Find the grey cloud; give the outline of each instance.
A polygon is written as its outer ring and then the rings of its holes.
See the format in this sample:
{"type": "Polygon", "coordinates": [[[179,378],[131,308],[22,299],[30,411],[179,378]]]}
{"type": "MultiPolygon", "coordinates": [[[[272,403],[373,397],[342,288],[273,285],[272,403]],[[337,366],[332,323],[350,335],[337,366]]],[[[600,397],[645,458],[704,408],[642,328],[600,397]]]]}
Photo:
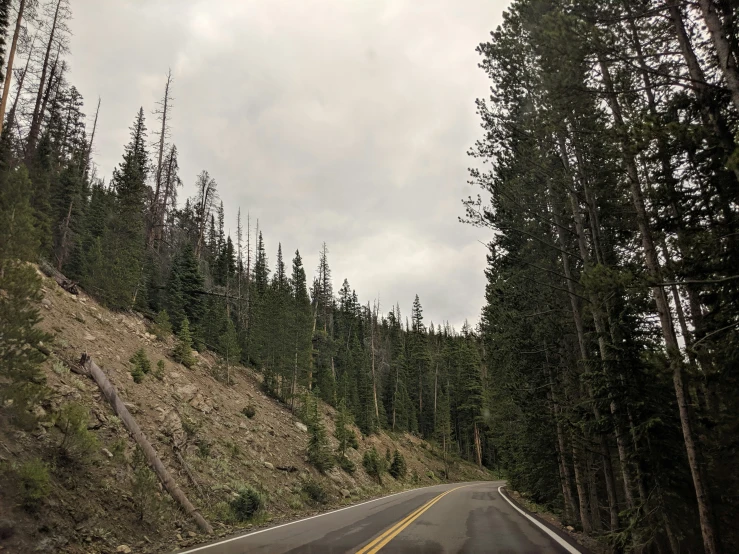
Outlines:
{"type": "MultiPolygon", "coordinates": [[[[464,153],[480,133],[473,99],[486,94],[488,86],[474,49],[498,23],[506,2],[437,0],[331,1],[244,0],[198,1],[174,0],[75,0],[72,49],[72,79],[85,97],[90,113],[99,94],[103,100],[95,151],[100,174],[107,176],[119,161],[135,111],[142,105],[150,114],[160,94],[168,66],[173,69],[175,105],[172,122],[173,138],[180,151],[181,175],[186,184],[181,197],[192,194],[196,173],[205,168],[217,179],[232,231],[238,207],[260,221],[272,262],[280,240],[286,253],[299,248],[311,273],[322,241],[327,241],[336,288],[346,276],[364,302],[379,295],[385,312],[397,301],[407,314],[414,295],[419,293],[427,321],[449,321],[459,329],[465,318],[477,321],[483,300],[486,231],[464,226],[456,221],[463,211],[459,200],[469,194],[466,168],[472,163],[464,153]]],[[[150,133],[156,123],[149,117],[150,133]]]]}

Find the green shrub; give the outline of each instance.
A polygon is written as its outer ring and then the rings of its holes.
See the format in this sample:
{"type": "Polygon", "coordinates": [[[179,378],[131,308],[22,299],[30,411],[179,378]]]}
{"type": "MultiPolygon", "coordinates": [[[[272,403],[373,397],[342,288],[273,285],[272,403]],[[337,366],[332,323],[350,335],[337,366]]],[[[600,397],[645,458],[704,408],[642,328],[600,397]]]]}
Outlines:
{"type": "Polygon", "coordinates": [[[185,414],[181,417],[181,421],[182,427],[188,439],[195,437],[202,426],[202,422],[195,419],[185,414]]]}
{"type": "Polygon", "coordinates": [[[368,475],[377,479],[378,483],[382,485],[382,475],[386,470],[385,460],[380,456],[374,446],[370,450],[366,451],[363,457],[363,466],[368,475]]]}
{"type": "Polygon", "coordinates": [[[356,464],[346,456],[336,455],[336,461],[338,466],[347,473],[352,474],[356,471],[356,464]]]}
{"type": "Polygon", "coordinates": [[[111,446],[110,450],[113,455],[113,459],[119,462],[123,462],[126,461],[125,454],[127,445],[127,441],[124,437],[120,437],[113,442],[111,446]]]}
{"type": "Polygon", "coordinates": [[[242,409],[242,414],[246,416],[248,419],[252,419],[255,415],[256,414],[256,410],[253,405],[248,405],[242,409]]]}
{"type": "Polygon", "coordinates": [[[211,444],[206,440],[201,438],[197,441],[197,445],[198,451],[197,453],[199,457],[203,459],[207,459],[210,455],[211,449],[211,444]]]}
{"type": "Polygon", "coordinates": [[[21,498],[23,507],[29,511],[33,511],[37,510],[41,503],[48,495],[51,489],[51,485],[48,467],[45,463],[38,458],[34,458],[18,466],[16,471],[21,492],[21,498]]]}
{"type": "Polygon", "coordinates": [[[132,481],[132,498],[136,513],[140,521],[147,521],[152,522],[157,519],[161,511],[160,498],[158,494],[158,479],[156,475],[150,468],[141,449],[137,448],[133,459],[134,471],[132,481]]]}
{"type": "Polygon", "coordinates": [[[231,457],[236,457],[240,456],[241,452],[241,448],[234,440],[228,440],[225,442],[225,446],[229,453],[231,457]]]}
{"type": "Polygon", "coordinates": [[[151,363],[146,354],[143,347],[135,352],[129,361],[132,365],[131,374],[133,376],[134,382],[139,383],[143,380],[144,376],[151,371],[151,363]]]}
{"type": "Polygon", "coordinates": [[[172,325],[168,314],[166,310],[162,310],[156,316],[152,330],[159,340],[164,340],[172,334],[172,325]]]}
{"type": "Polygon", "coordinates": [[[359,445],[357,436],[354,430],[350,430],[347,437],[348,441],[347,444],[348,446],[357,450],[359,449],[359,445]]]}
{"type": "Polygon", "coordinates": [[[98,447],[98,442],[96,437],[87,427],[89,419],[89,410],[84,406],[77,403],[71,403],[63,406],[57,417],[57,425],[62,434],[62,440],[59,446],[60,453],[69,459],[79,463],[87,461],[89,457],[98,447]]]}
{"type": "Polygon", "coordinates": [[[302,486],[302,491],[310,502],[316,504],[326,504],[329,500],[329,496],[326,490],[321,483],[314,479],[310,478],[304,482],[302,486]]]}
{"type": "Polygon", "coordinates": [[[190,331],[188,319],[184,317],[178,335],[178,339],[174,349],[173,356],[174,360],[188,368],[192,368],[195,364],[195,359],[192,353],[192,337],[190,331]]]}
{"type": "Polygon", "coordinates": [[[394,452],[392,460],[388,472],[396,479],[403,479],[407,472],[407,466],[404,458],[400,452],[396,449],[394,452]]]}
{"type": "Polygon", "coordinates": [[[411,480],[412,484],[416,485],[420,483],[420,478],[416,470],[414,469],[412,472],[411,476],[411,480]]]}
{"type": "Polygon", "coordinates": [[[156,368],[152,373],[157,380],[162,381],[164,377],[165,371],[165,364],[164,360],[160,359],[157,363],[156,368]]]}
{"type": "Polygon", "coordinates": [[[231,500],[230,505],[233,514],[236,519],[241,522],[247,521],[252,518],[263,509],[264,500],[261,494],[252,487],[248,485],[243,485],[238,489],[236,497],[231,500]]]}

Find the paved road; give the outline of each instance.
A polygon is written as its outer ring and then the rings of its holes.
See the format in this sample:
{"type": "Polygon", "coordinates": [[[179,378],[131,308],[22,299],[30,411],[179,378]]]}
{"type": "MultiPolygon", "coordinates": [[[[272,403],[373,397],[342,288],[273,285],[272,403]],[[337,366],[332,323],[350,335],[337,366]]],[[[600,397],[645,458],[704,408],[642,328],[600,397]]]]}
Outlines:
{"type": "Polygon", "coordinates": [[[185,552],[196,554],[223,554],[266,553],[272,554],[337,553],[375,554],[380,551],[384,553],[462,553],[559,554],[569,552],[519,512],[500,495],[498,488],[503,482],[486,482],[470,484],[445,484],[398,494],[310,518],[191,549],[185,552]]]}

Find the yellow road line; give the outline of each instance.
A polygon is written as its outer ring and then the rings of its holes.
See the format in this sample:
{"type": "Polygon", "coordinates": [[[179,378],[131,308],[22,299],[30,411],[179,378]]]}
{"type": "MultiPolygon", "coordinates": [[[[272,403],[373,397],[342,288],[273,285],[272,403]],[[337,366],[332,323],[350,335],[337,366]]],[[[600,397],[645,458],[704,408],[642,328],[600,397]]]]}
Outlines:
{"type": "Polygon", "coordinates": [[[418,518],[446,495],[458,489],[470,485],[463,485],[442,493],[432,499],[405,518],[387,530],[367,545],[355,553],[357,554],[375,554],[383,547],[418,518]]]}

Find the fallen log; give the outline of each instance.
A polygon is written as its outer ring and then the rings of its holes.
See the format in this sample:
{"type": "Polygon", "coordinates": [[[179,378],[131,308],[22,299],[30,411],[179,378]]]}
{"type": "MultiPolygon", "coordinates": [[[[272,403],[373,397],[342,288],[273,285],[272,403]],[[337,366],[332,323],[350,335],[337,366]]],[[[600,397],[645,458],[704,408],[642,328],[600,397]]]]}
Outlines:
{"type": "Polygon", "coordinates": [[[67,278],[61,273],[47,262],[42,260],[39,264],[39,268],[45,275],[54,279],[61,288],[73,295],[78,295],[79,291],[77,283],[67,278]]]}
{"type": "Polygon", "coordinates": [[[207,534],[212,534],[213,530],[211,526],[189,500],[176,483],[164,466],[153,447],[146,437],[143,432],[118,395],[117,391],[104,373],[85,352],[81,358],[79,367],[75,368],[75,372],[91,377],[97,384],[101,391],[112,407],[114,411],[143,452],[149,464],[173,499],[182,507],[184,511],[194,519],[200,529],[207,534]]]}

